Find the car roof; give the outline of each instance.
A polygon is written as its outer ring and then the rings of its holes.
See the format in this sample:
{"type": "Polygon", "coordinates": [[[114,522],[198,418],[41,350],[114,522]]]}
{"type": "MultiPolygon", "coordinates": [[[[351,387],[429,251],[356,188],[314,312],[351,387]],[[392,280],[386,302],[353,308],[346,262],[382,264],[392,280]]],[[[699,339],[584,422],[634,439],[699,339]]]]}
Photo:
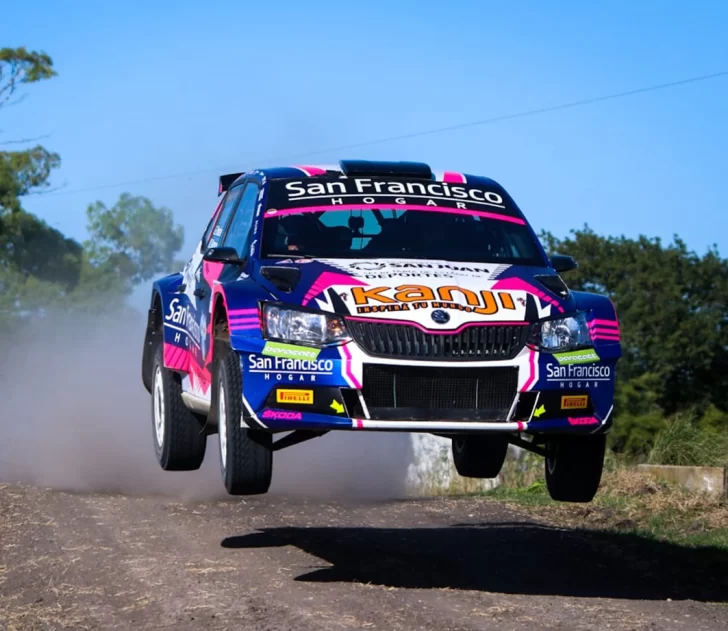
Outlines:
{"type": "Polygon", "coordinates": [[[499,183],[488,177],[453,171],[438,171],[432,170],[430,176],[418,175],[415,170],[418,168],[430,171],[429,165],[423,163],[343,160],[338,164],[324,164],[285,166],[261,168],[250,171],[221,176],[221,180],[226,177],[226,189],[248,176],[256,175],[268,180],[326,177],[349,177],[367,175],[371,177],[404,177],[408,179],[426,179],[430,181],[443,182],[450,184],[468,184],[472,186],[486,186],[502,190],[504,189],[499,183]],[[353,164],[368,170],[347,176],[346,167],[353,164]],[[402,169],[402,173],[397,173],[398,169],[402,169]]]}

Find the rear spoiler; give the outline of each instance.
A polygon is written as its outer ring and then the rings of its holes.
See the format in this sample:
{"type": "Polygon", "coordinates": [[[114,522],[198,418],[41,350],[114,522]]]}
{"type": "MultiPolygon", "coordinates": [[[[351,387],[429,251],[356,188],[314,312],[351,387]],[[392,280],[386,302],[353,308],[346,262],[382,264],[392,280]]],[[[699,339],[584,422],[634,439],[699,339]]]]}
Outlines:
{"type": "Polygon", "coordinates": [[[219,176],[219,185],[218,196],[227,191],[237,178],[245,173],[233,173],[219,176]]]}

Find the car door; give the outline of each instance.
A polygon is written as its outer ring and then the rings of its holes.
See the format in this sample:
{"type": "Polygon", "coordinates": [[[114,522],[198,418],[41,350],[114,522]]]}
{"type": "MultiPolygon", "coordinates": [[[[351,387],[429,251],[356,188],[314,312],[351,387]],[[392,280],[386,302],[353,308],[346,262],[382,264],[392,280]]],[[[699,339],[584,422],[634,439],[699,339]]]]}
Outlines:
{"type": "Polygon", "coordinates": [[[199,345],[195,353],[200,352],[197,361],[199,366],[205,366],[210,350],[210,335],[209,326],[211,303],[212,285],[216,277],[215,265],[204,261],[202,257],[207,249],[219,246],[222,238],[239,203],[245,187],[245,181],[227,191],[222,207],[215,220],[208,228],[202,240],[200,257],[196,264],[192,286],[187,291],[191,293],[194,306],[194,325],[197,329],[199,345]]]}
{"type": "MultiPolygon", "coordinates": [[[[245,258],[249,246],[248,238],[260,189],[256,182],[247,181],[236,187],[239,191],[233,203],[231,214],[226,219],[221,216],[219,224],[213,231],[208,247],[231,247],[236,250],[240,259],[245,258]]],[[[200,328],[202,340],[201,348],[205,361],[204,365],[209,368],[209,364],[212,358],[210,321],[212,317],[212,289],[215,281],[224,282],[238,277],[242,271],[240,265],[203,261],[199,289],[195,290],[199,305],[200,328]]]]}

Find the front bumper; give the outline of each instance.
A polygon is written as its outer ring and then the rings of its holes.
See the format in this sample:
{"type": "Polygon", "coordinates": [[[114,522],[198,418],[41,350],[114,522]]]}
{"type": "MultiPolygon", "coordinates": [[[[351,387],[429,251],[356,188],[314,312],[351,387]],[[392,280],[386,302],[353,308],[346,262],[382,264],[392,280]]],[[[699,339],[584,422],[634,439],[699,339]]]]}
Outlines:
{"type": "Polygon", "coordinates": [[[598,361],[580,362],[566,361],[525,347],[515,358],[505,361],[467,362],[412,361],[368,356],[352,342],[343,346],[320,350],[315,357],[304,360],[267,354],[263,350],[240,353],[243,375],[244,425],[273,431],[310,430],[360,430],[425,432],[568,433],[591,433],[607,431],[612,423],[615,357],[610,357],[609,347],[599,347],[598,361]]]}

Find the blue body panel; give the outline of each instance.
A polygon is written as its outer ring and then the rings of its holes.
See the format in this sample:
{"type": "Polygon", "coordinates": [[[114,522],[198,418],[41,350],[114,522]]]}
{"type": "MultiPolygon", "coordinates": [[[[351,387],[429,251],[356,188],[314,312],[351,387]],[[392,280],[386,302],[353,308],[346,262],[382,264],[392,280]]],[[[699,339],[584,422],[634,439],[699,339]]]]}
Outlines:
{"type": "MultiPolygon", "coordinates": [[[[255,171],[240,176],[236,182],[256,181],[262,189],[252,224],[249,256],[243,265],[203,264],[201,246],[182,272],[154,281],[151,306],[160,302],[164,327],[165,363],[185,377],[184,390],[202,399],[208,397],[211,380],[213,324],[219,310],[225,314],[231,347],[240,355],[246,420],[250,426],[280,431],[302,429],[366,429],[366,421],[352,412],[361,397],[363,366],[371,364],[412,366],[413,370],[427,366],[465,367],[518,366],[519,382],[512,412],[527,433],[575,433],[607,431],[611,425],[616,365],[621,354],[617,314],[608,297],[584,292],[558,293],[556,286],[541,282],[538,277],[557,277],[530,225],[523,220],[538,246],[544,266],[524,266],[424,260],[377,260],[370,270],[346,260],[261,259],[261,239],[270,180],[315,177],[338,168],[285,167],[255,171]],[[525,326],[536,319],[584,312],[593,338],[592,354],[561,357],[526,346],[514,360],[499,362],[435,362],[415,359],[403,361],[371,356],[354,341],[338,346],[312,350],[308,359],[277,355],[262,334],[258,317],[261,300],[279,302],[289,306],[311,308],[370,323],[391,322],[434,334],[432,320],[422,318],[435,304],[452,318],[454,332],[473,325],[509,324],[525,326]],[[296,268],[301,277],[292,289],[282,289],[260,271],[264,267],[296,268]],[[393,294],[404,286],[424,288],[439,302],[398,300],[395,312],[393,294]],[[469,300],[441,299],[444,292],[455,287],[469,300]],[[492,309],[486,310],[486,298],[494,300],[492,309]],[[205,287],[200,297],[192,290],[205,287]]],[[[515,208],[515,202],[501,186],[489,178],[458,174],[470,185],[494,190],[515,208]]]]}

